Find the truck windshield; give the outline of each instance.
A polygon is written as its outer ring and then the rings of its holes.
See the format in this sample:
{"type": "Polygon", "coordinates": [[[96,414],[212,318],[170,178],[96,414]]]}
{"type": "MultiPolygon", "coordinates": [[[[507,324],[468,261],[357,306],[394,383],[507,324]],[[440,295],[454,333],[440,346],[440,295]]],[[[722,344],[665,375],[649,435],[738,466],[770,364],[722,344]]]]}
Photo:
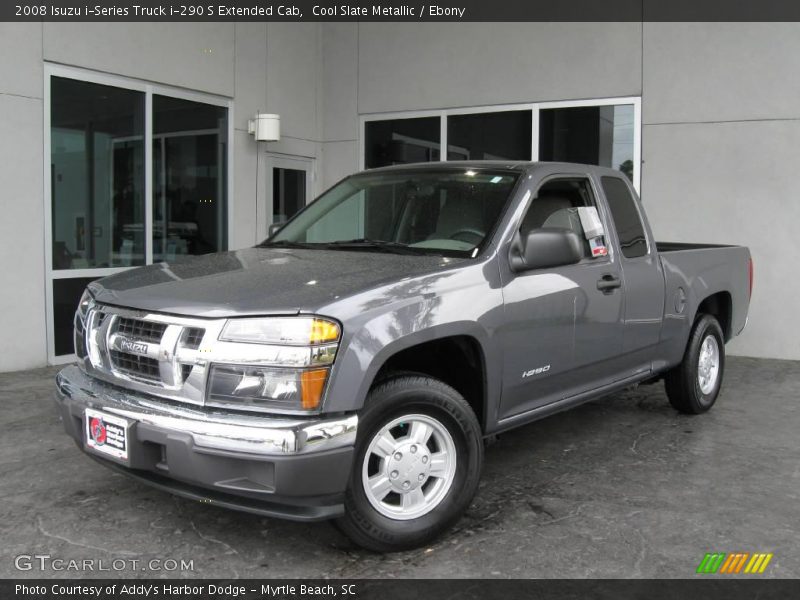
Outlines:
{"type": "Polygon", "coordinates": [[[299,213],[277,233],[260,245],[265,246],[299,247],[460,256],[474,256],[494,228],[519,177],[518,172],[497,170],[469,169],[451,169],[399,170],[355,175],[336,185],[299,213]]]}

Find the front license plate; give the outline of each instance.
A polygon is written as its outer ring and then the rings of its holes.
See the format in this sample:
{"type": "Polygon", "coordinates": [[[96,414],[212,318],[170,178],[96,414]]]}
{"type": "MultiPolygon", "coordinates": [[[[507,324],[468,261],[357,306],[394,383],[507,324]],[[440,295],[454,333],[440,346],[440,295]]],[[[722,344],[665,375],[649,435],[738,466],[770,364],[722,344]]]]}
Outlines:
{"type": "Polygon", "coordinates": [[[95,452],[112,457],[124,462],[128,462],[128,441],[129,421],[123,418],[86,408],[84,417],[87,448],[95,452]]]}

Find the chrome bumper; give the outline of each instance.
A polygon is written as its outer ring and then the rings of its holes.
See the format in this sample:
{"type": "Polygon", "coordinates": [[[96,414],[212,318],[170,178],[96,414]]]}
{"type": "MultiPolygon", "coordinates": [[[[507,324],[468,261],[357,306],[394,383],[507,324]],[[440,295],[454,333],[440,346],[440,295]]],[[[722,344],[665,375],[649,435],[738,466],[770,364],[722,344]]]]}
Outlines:
{"type": "Polygon", "coordinates": [[[209,410],[194,406],[187,407],[125,390],[91,378],[75,365],[64,369],[57,376],[56,400],[74,415],[89,407],[168,431],[191,436],[194,446],[201,449],[265,456],[301,455],[354,446],[358,419],[357,415],[348,415],[330,419],[318,418],[305,419],[268,417],[261,415],[245,415],[222,412],[217,409],[209,410]]]}

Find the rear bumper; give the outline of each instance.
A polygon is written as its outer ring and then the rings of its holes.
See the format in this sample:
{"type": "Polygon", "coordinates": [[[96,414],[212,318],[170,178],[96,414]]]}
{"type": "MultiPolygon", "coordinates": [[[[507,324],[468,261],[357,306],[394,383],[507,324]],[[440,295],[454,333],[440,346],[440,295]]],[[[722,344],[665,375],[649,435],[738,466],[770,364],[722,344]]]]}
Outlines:
{"type": "Polygon", "coordinates": [[[351,468],[358,416],[353,415],[324,419],[275,418],[258,415],[244,415],[184,406],[125,390],[91,378],[75,366],[64,368],[57,376],[55,398],[66,431],[82,450],[101,463],[159,489],[206,503],[263,515],[299,520],[318,520],[340,516],[343,512],[342,502],[351,468]],[[129,434],[129,459],[126,464],[86,448],[84,412],[87,407],[125,418],[131,423],[129,434]]]}

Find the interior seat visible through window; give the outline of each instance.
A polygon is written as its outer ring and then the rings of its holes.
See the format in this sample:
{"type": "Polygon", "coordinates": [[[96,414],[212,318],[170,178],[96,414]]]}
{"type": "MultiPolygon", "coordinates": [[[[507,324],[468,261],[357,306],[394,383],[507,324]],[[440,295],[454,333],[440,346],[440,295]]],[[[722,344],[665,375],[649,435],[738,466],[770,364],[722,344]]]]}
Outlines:
{"type": "Polygon", "coordinates": [[[547,182],[539,190],[536,197],[532,200],[528,210],[524,217],[520,226],[520,233],[524,236],[534,229],[555,227],[571,230],[581,237],[584,242],[584,251],[586,256],[591,256],[588,241],[584,240],[583,230],[577,208],[584,206],[595,206],[586,180],[580,179],[559,179],[547,182]]]}
{"type": "MultiPolygon", "coordinates": [[[[486,226],[484,215],[482,198],[474,196],[468,198],[463,198],[450,197],[444,201],[440,208],[435,232],[429,237],[443,239],[450,239],[459,234],[471,233],[480,240],[486,233],[486,226]]],[[[459,236],[460,239],[469,239],[469,236],[459,236]]]]}

